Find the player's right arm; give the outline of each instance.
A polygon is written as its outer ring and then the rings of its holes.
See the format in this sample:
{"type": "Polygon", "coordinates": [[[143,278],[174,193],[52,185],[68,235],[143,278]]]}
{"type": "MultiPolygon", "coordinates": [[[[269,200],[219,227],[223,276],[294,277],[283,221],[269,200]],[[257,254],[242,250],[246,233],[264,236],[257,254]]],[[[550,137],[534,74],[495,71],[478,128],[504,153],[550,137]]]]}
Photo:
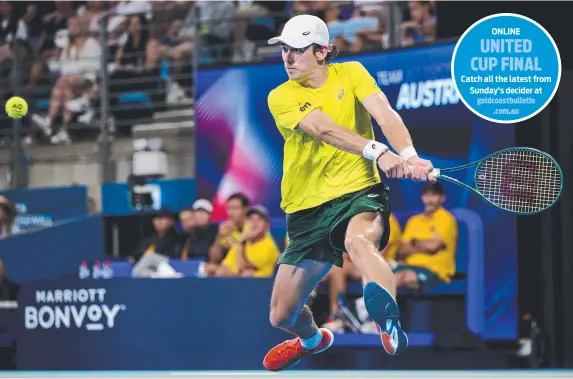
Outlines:
{"type": "Polygon", "coordinates": [[[362,156],[377,162],[381,169],[390,178],[405,178],[410,176],[410,171],[407,164],[400,157],[388,150],[386,146],[380,143],[368,140],[356,133],[342,126],[336,124],[331,117],[308,102],[304,102],[301,107],[295,96],[284,95],[275,91],[270,92],[268,100],[270,110],[278,126],[291,130],[298,129],[305,133],[339,149],[362,156]]]}

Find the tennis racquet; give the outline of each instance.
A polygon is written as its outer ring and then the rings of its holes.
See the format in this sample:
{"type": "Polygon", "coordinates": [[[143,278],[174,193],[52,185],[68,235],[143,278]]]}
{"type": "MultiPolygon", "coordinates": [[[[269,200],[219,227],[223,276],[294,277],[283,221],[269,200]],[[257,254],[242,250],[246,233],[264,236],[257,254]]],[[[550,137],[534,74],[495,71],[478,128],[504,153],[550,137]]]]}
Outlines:
{"type": "Polygon", "coordinates": [[[541,212],[549,208],[556,203],[561,194],[563,185],[563,177],[561,168],[552,156],[544,152],[532,148],[522,147],[514,147],[498,151],[480,160],[456,167],[443,169],[435,168],[429,175],[441,180],[445,180],[461,186],[479,195],[484,199],[495,206],[506,211],[522,215],[529,215],[541,212]],[[475,188],[443,173],[463,170],[476,165],[474,176],[475,188]]]}

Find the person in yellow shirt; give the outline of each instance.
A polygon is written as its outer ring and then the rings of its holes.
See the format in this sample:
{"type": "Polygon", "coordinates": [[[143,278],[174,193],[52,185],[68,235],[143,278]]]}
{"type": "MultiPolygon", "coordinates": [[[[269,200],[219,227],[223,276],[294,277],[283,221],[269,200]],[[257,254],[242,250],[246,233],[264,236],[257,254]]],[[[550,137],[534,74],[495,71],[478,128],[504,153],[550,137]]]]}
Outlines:
{"type": "MultiPolygon", "coordinates": [[[[322,327],[330,330],[336,333],[342,333],[344,330],[344,322],[338,316],[339,305],[338,296],[346,293],[348,280],[365,280],[356,266],[345,253],[343,256],[344,264],[342,268],[333,266],[323,281],[328,281],[329,291],[329,296],[330,316],[326,322],[322,327]]],[[[394,215],[390,214],[389,220],[390,234],[387,245],[381,252],[382,256],[389,261],[394,259],[396,251],[400,244],[401,238],[401,228],[399,223],[394,215]]]]}
{"type": "Polygon", "coordinates": [[[261,205],[251,207],[247,214],[249,226],[248,230],[244,231],[238,239],[238,243],[234,244],[221,264],[218,268],[215,275],[219,277],[230,277],[234,276],[266,278],[273,276],[280,253],[276,244],[269,232],[270,221],[269,214],[265,207],[261,205]]]}
{"type": "Polygon", "coordinates": [[[445,191],[442,183],[425,183],[422,190],[422,199],[424,206],[424,212],[411,217],[406,224],[402,238],[402,242],[398,252],[398,258],[403,261],[394,269],[396,285],[400,287],[405,287],[427,291],[441,283],[449,283],[455,272],[455,256],[458,233],[457,221],[453,215],[442,207],[445,200],[445,191]]]}
{"type": "Polygon", "coordinates": [[[394,111],[374,79],[362,64],[356,61],[331,64],[330,60],[336,56],[336,49],[330,44],[328,27],[320,18],[309,15],[297,15],[284,24],[281,35],[268,40],[270,44],[280,44],[285,69],[289,80],[269,92],[268,105],[276,125],[284,140],[284,150],[281,207],[286,214],[289,245],[281,256],[271,299],[270,323],[298,337],[272,348],[262,361],[267,370],[278,371],[290,367],[306,356],[322,352],[331,346],[334,338],[330,330],[317,327],[306,301],[316,285],[333,266],[343,267],[343,252],[347,252],[365,279],[364,294],[368,311],[381,328],[381,338],[386,351],[393,355],[402,353],[407,348],[407,337],[399,323],[399,310],[395,298],[395,286],[392,270],[378,252],[387,244],[390,231],[388,220],[390,212],[389,189],[381,180],[378,168],[388,177],[426,181],[433,167],[430,161],[418,157],[408,131],[398,113],[394,111]],[[375,141],[371,118],[375,119],[391,145],[401,155],[393,154],[385,144],[375,141]]]}
{"type": "Polygon", "coordinates": [[[243,194],[239,192],[231,195],[227,200],[226,206],[227,220],[219,224],[218,234],[215,241],[211,247],[209,253],[209,261],[205,268],[206,274],[210,276],[214,274],[231,247],[236,244],[245,227],[247,218],[246,214],[249,208],[249,199],[243,194]]]}

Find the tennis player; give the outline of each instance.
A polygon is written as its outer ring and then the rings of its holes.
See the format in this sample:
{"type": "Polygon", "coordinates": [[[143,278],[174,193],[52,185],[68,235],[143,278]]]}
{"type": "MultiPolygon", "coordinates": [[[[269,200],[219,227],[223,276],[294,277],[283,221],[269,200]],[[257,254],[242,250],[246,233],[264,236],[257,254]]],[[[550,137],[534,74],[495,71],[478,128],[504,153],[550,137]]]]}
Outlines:
{"type": "Polygon", "coordinates": [[[400,117],[391,107],[374,79],[359,62],[327,64],[337,53],[329,43],[329,34],[326,24],[314,15],[300,15],[288,20],[280,36],[270,39],[269,44],[280,43],[285,67],[289,80],[276,88],[268,95],[268,104],[280,133],[285,138],[281,206],[287,215],[287,227],[290,243],[280,258],[271,301],[270,321],[272,325],[294,334],[297,338],[283,342],[270,350],[262,362],[267,369],[277,371],[291,367],[305,357],[328,349],[333,344],[333,333],[327,329],[318,328],[305,301],[312,290],[334,265],[342,267],[342,253],[346,251],[364,277],[364,297],[367,310],[379,327],[384,348],[389,354],[400,354],[407,348],[408,340],[399,323],[399,311],[395,298],[395,286],[391,269],[378,252],[387,242],[390,230],[388,221],[390,213],[389,190],[381,181],[377,164],[388,178],[408,178],[426,182],[432,163],[418,157],[410,136],[400,117]],[[386,145],[375,141],[371,118],[375,119],[392,146],[400,155],[393,154],[386,145]]]}

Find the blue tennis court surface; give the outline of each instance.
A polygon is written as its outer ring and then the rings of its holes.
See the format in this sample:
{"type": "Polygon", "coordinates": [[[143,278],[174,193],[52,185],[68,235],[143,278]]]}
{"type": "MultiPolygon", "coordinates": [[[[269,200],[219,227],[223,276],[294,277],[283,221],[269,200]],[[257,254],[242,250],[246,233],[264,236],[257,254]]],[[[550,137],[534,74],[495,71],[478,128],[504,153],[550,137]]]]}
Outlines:
{"type": "Polygon", "coordinates": [[[471,378],[475,379],[484,378],[533,378],[537,379],[554,378],[573,378],[573,370],[517,370],[495,371],[437,371],[288,371],[277,373],[262,371],[157,371],[85,371],[81,372],[75,371],[51,371],[47,372],[35,371],[17,371],[0,373],[0,378],[126,378],[180,378],[213,379],[273,378],[282,377],[301,379],[335,379],[340,378],[347,379],[372,379],[376,378],[385,379],[398,378],[402,379],[439,378],[471,378]]]}

